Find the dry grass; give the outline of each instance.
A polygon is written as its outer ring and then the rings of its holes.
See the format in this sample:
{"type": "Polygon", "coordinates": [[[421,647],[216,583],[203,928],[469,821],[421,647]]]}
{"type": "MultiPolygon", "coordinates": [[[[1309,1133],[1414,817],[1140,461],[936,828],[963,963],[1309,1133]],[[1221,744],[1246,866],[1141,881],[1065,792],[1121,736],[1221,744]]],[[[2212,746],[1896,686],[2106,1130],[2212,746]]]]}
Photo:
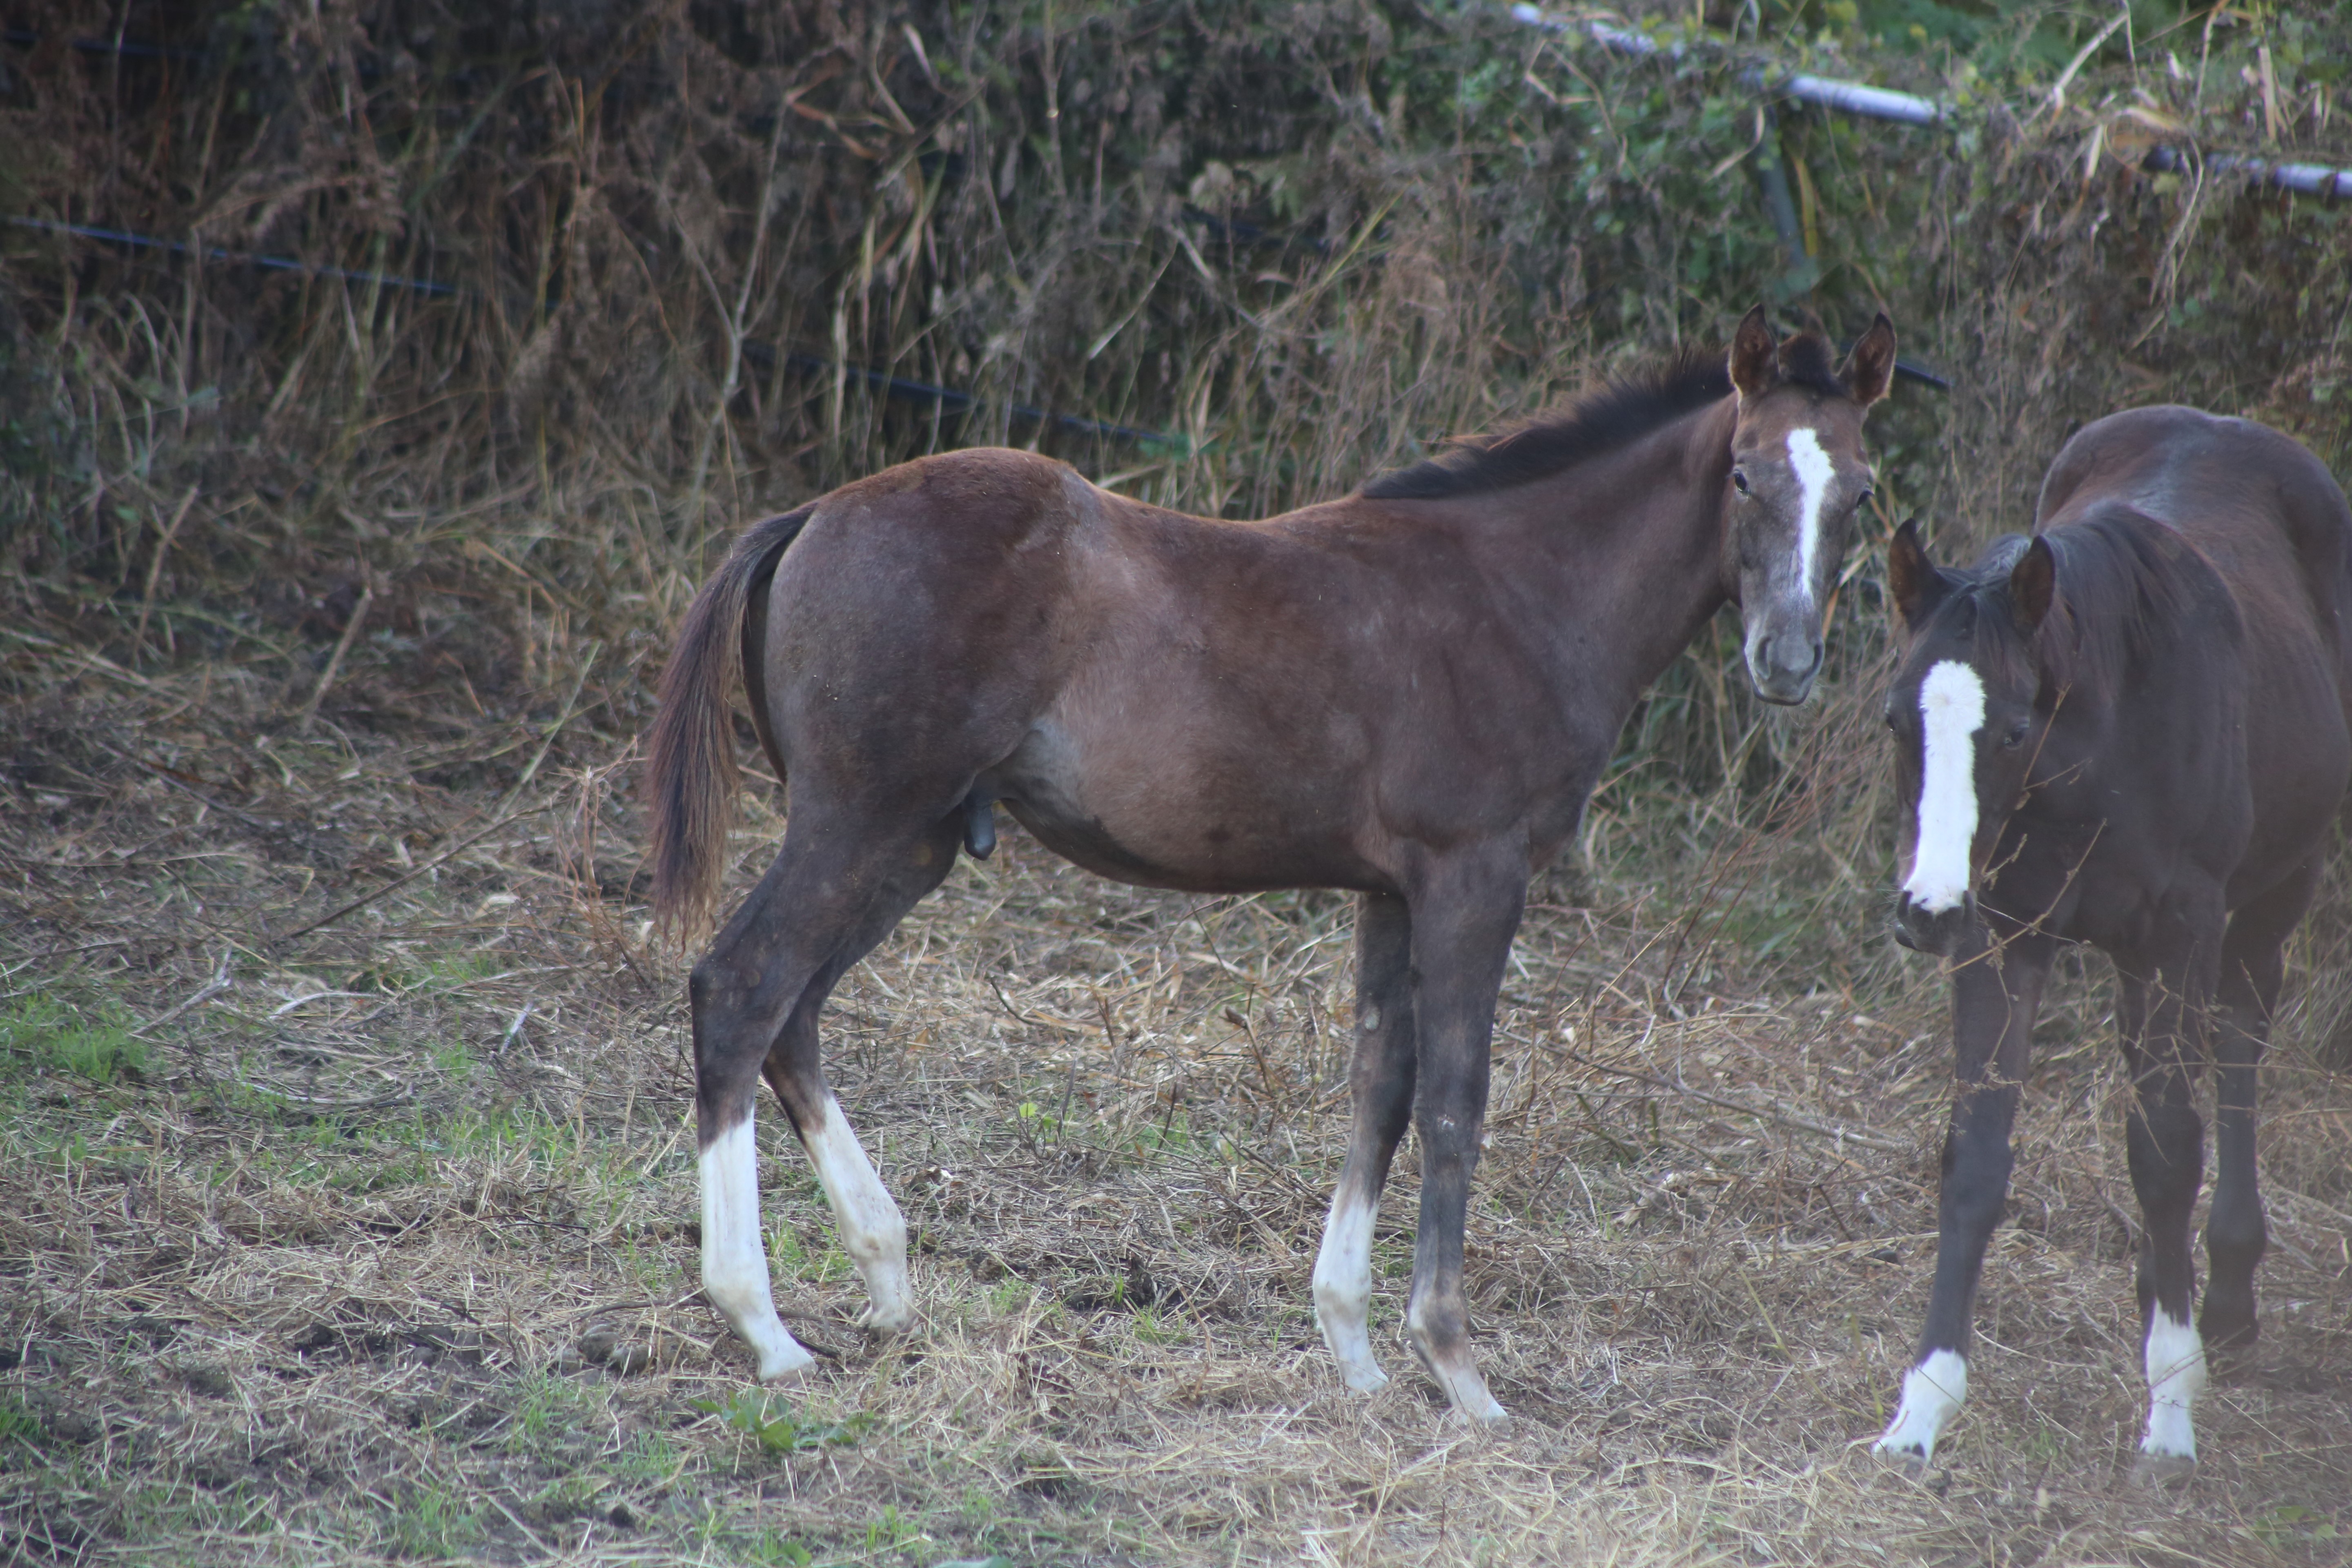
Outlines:
{"type": "MultiPolygon", "coordinates": [[[[0,1560],[844,1563],[2311,1563],[2342,1561],[2352,1486],[2352,886],[2331,886],[2302,945],[2263,1135],[2274,1231],[2262,1352],[2203,1406],[2208,1470],[2177,1497],[2121,1489],[2139,1417],[2116,1083],[2098,972],[2058,985],[2022,1128],[2015,1210],[1988,1268],[1976,1398],[1924,1488],[1868,1459],[1925,1300],[1945,1072],[1940,984],[1885,944],[1874,541],[1919,510],[1949,552],[2015,525],[2069,420],[2160,396],[2260,416],[2343,465],[2347,227],[2332,210],[2139,177],[2084,150],[2143,99],[2195,119],[2200,140],[2343,163],[2347,121],[2283,49],[2284,119],[2257,138],[2251,14],[2227,13],[2208,91],[2141,59],[2085,73],[2063,112],[1991,108],[1962,145],[1786,112],[1782,153],[1822,199],[1822,314],[1848,330],[1885,304],[1955,395],[1906,395],[1873,421],[1884,498],[1841,596],[1843,685],[1802,716],[1760,714],[1717,633],[1669,671],[1636,717],[1574,867],[1542,890],[1507,991],[1471,1263],[1480,1347],[1517,1424],[1502,1439],[1459,1435],[1393,1336],[1410,1248],[1411,1149],[1380,1242],[1390,1392],[1343,1397],[1312,1326],[1306,1276],[1341,1138],[1348,910],[1330,895],[1192,900],[1092,882],[1010,833],[845,984],[830,1019],[835,1079],[919,1237],[925,1332],[875,1348],[847,1327],[857,1296],[802,1158],[763,1120],[782,1305],[829,1359],[809,1384],[745,1406],[748,1362],[697,1297],[679,955],[645,946],[625,766],[650,671],[711,540],[764,507],[912,453],[985,438],[1037,439],[1150,500],[1234,514],[1323,497],[1444,434],[1525,411],[1587,374],[1722,330],[1783,264],[1733,182],[1698,178],[1746,142],[1751,102],[1729,55],[1665,68],[1555,54],[1498,13],[1430,11],[1402,33],[1350,7],[1096,9],[844,6],[606,6],[552,34],[495,6],[472,33],[407,0],[278,9],[231,67],[76,64],[65,41],[123,26],[88,0],[57,0],[0,109],[29,153],[0,176],[22,210],[457,282],[442,300],[11,235],[0,279],[0,1560]],[[858,366],[978,391],[963,419],[874,395],[858,366]],[[1014,419],[1020,402],[1166,432],[1139,451],[1014,419]],[[1500,61],[1559,85],[1470,101],[1467,70],[1500,61]]],[[[1934,88],[1920,61],[1853,58],[1934,88]]]]}
{"type": "MultiPolygon", "coordinates": [[[[917,1232],[925,1331],[877,1348],[847,1326],[859,1297],[803,1157],[763,1119],[781,1303],[826,1362],[764,1408],[772,1448],[696,1401],[744,1410],[749,1362],[697,1294],[679,956],[639,945],[629,813],[583,763],[618,752],[592,697],[501,826],[503,798],[545,730],[484,730],[439,752],[284,725],[225,671],[132,681],[79,656],[16,656],[0,935],[1,1557],[29,1562],[500,1562],[1009,1563],[2306,1563],[2343,1561],[2352,1491],[2352,1088],[2287,1029],[2269,1080],[2263,1151],[2274,1239],[2256,1363],[2200,1407],[2208,1468],[2184,1494],[2150,1498],[2120,1485],[2140,1415],[2116,1074],[2100,976],[2060,987],[2030,1089],[2013,1211],[1988,1265],[1975,1398],[1926,1486],[1869,1458],[1926,1297],[1945,1059],[1937,982],[1885,959],[1865,898],[1813,847],[1697,824],[1682,853],[1630,829],[1630,780],[1603,794],[1591,868],[1550,879],[1520,941],[1500,1016],[1492,1146],[1474,1205],[1471,1277],[1485,1363],[1517,1422],[1502,1438],[1464,1436],[1396,1339],[1412,1211],[1393,1194],[1379,1242],[1376,1327],[1397,1382],[1369,1403],[1342,1394],[1312,1326],[1307,1272],[1343,1133],[1348,907],[1332,894],[1198,900],[1094,881],[1011,832],[994,862],[965,866],[842,991],[830,1017],[835,1077],[917,1232]],[[453,791],[425,782],[503,750],[505,774],[453,791]],[[322,915],[431,866],[360,909],[304,933],[322,915]]],[[[1791,745],[1828,741],[1849,703],[1797,721],[1791,745]]],[[[762,801],[741,841],[756,865],[776,825],[762,801]]]]}

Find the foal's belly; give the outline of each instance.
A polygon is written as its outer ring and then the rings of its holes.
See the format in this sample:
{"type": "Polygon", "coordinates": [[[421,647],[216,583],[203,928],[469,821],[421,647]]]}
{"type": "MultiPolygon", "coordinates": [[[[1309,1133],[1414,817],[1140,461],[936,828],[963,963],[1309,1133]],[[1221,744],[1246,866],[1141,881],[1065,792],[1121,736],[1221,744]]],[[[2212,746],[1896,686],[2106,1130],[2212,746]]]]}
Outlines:
{"type": "Polygon", "coordinates": [[[1357,852],[1341,781],[1275,780],[1278,758],[1255,779],[1246,769],[1214,765],[1170,741],[1166,731],[1145,731],[1110,740],[1083,738],[1054,718],[1034,724],[1010,758],[982,774],[975,788],[1001,801],[1019,823],[1050,848],[1087,869],[1119,881],[1203,892],[1243,892],[1297,887],[1388,888],[1391,880],[1357,852]]]}

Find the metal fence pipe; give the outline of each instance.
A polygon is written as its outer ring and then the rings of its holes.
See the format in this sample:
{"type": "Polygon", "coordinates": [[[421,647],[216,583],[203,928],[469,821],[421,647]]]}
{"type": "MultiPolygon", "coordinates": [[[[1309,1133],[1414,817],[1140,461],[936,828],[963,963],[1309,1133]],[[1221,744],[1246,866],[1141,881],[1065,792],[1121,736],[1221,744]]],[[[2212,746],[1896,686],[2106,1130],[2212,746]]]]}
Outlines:
{"type": "MultiPolygon", "coordinates": [[[[1946,107],[1927,97],[1801,72],[1775,79],[1762,68],[1752,68],[1739,74],[1739,81],[1763,91],[1862,117],[1923,126],[1937,125],[1949,117],[1946,107]]],[[[2352,196],[2352,172],[2312,163],[2281,163],[2242,154],[2214,153],[2201,158],[2204,169],[2242,174],[2251,182],[2302,195],[2331,197],[2352,196]]],[[[1555,33],[1580,31],[1611,51],[1636,58],[1681,58],[1686,51],[1684,44],[1664,44],[1638,32],[1593,20],[1575,23],[1523,2],[1510,6],[1510,16],[1522,24],[1555,33]]],[[[2200,162],[2192,151],[2161,145],[2150,150],[2142,167],[2160,173],[2192,170],[2200,162]]]]}

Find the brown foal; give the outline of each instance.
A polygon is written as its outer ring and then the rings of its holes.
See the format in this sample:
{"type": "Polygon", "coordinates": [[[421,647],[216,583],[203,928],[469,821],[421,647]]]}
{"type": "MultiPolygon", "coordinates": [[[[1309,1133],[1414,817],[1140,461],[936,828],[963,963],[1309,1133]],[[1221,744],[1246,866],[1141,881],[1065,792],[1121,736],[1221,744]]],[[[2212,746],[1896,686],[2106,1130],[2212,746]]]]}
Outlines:
{"type": "Polygon", "coordinates": [[[764,1074],[810,1155],[870,1300],[860,1322],[885,1334],[911,1326],[904,1223],[825,1083],[817,1020],[832,986],[949,873],[959,846],[984,854],[997,802],[1043,843],[1092,871],[1129,882],[1213,893],[1330,886],[1360,894],[1352,1137],[1312,1278],[1318,1321],[1350,1388],[1382,1386],[1367,1329],[1374,1211],[1408,1121],[1422,1137],[1423,1198],[1406,1324],[1410,1344],[1465,1416],[1503,1418],[1473,1359],[1462,1275],[1465,1215],[1486,1111],[1493,1007],[1530,875],[1570,840],[1638,695],[1727,600],[1743,606],[1748,669],[1769,700],[1801,701],[1821,665],[1823,610],[1870,479],[1862,425],[1894,369],[1895,331],[1882,315],[1840,368],[1818,333],[1776,342],[1759,308],[1741,321],[1729,359],[1689,356],[1588,395],[1559,414],[1377,479],[1357,494],[1257,522],[1206,521],[1106,493],[1061,463],[1011,450],[963,450],[906,463],[750,528],[689,609],[663,685],[648,763],[657,910],[693,925],[711,908],[736,779],[727,689],[740,664],[761,742],[792,793],[782,850],[692,973],[706,1290],[772,1379],[810,1364],[774,1311],[758,1215],[753,1102],[764,1074]]]}

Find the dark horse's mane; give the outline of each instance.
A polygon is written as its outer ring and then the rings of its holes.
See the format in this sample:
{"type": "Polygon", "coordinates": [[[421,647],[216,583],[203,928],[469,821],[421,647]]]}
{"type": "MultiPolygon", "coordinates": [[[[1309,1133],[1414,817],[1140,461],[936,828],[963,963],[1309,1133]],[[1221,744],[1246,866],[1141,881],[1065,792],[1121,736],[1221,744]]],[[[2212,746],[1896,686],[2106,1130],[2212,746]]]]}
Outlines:
{"type": "MultiPolygon", "coordinates": [[[[1380,476],[1363,487],[1362,496],[1375,500],[1433,500],[1489,492],[1543,479],[1605,451],[1613,449],[1729,395],[1732,389],[1725,355],[1721,351],[1685,350],[1655,366],[1620,376],[1574,398],[1565,407],[1504,431],[1463,438],[1451,450],[1414,465],[1380,476]]],[[[1847,389],[1835,374],[1829,342],[1817,332],[1806,331],[1780,345],[1780,368],[1783,378],[1828,395],[1847,395],[1847,389]]]]}
{"type": "Polygon", "coordinates": [[[1970,570],[1971,597],[1979,601],[1976,638],[1980,651],[2002,662],[2006,676],[2030,681],[2037,671],[2053,686],[2106,700],[2118,689],[2125,673],[2185,637],[2242,638],[2242,626],[2235,603],[2205,556],[2171,527],[2126,505],[2113,504],[2043,534],[2056,559],[2056,589],[2051,609],[2030,645],[2016,630],[2007,605],[2007,577],[2032,541],[2024,535],[2009,535],[1995,542],[1970,570]]]}

